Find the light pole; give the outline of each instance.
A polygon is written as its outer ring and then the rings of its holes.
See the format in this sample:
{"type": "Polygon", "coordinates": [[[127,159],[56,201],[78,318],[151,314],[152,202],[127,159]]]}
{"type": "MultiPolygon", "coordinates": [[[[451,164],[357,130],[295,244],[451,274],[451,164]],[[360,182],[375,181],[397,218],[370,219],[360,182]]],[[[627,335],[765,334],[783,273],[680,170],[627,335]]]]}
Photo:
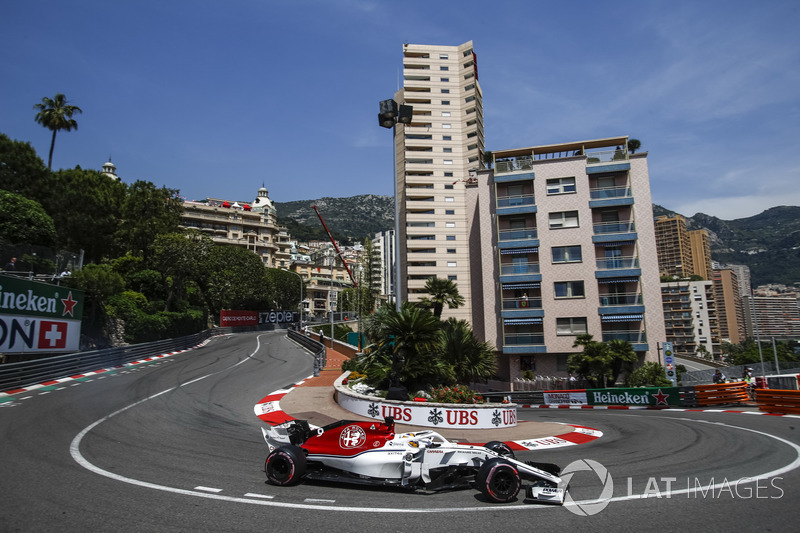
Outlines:
{"type": "Polygon", "coordinates": [[[395,281],[394,285],[395,305],[396,311],[400,312],[401,306],[401,287],[400,278],[401,274],[400,261],[400,235],[398,181],[396,159],[396,127],[397,123],[410,124],[412,120],[413,107],[406,105],[399,105],[392,99],[384,100],[379,103],[379,112],[378,116],[380,126],[392,130],[393,175],[394,179],[395,214],[395,281]]]}
{"type": "Polygon", "coordinates": [[[300,326],[302,329],[303,323],[303,300],[304,284],[302,276],[298,273],[287,269],[283,267],[281,270],[297,275],[300,280],[300,298],[299,302],[300,316],[300,326]]]}

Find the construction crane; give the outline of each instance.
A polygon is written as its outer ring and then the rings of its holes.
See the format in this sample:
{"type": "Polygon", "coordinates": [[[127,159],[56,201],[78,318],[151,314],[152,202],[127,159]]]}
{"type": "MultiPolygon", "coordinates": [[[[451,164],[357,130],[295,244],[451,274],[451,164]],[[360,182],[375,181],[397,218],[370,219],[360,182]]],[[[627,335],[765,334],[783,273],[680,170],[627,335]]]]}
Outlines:
{"type": "Polygon", "coordinates": [[[337,245],[335,240],[331,234],[325,222],[316,205],[311,206],[315,211],[322,224],[324,229],[332,243],[334,248],[348,273],[354,287],[357,287],[357,283],[353,274],[343,257],[337,245]]]}

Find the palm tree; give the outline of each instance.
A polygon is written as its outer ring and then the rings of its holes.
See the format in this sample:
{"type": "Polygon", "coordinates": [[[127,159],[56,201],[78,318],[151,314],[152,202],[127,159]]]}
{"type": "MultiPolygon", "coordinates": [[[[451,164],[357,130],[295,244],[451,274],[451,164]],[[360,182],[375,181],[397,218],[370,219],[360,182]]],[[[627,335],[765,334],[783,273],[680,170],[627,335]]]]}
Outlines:
{"type": "Polygon", "coordinates": [[[420,303],[423,307],[432,308],[434,317],[440,318],[445,304],[451,309],[457,308],[465,303],[464,299],[458,292],[457,285],[451,280],[436,277],[432,277],[427,280],[424,291],[430,294],[430,298],[426,297],[421,299],[420,303]]]}
{"type": "Polygon", "coordinates": [[[442,323],[440,351],[442,358],[452,367],[454,383],[467,384],[477,381],[485,381],[495,375],[497,368],[497,364],[493,348],[488,343],[477,340],[468,322],[464,320],[458,320],[452,317],[442,323]]]}
{"type": "Polygon", "coordinates": [[[622,339],[612,339],[606,343],[612,359],[611,366],[611,374],[612,384],[616,381],[623,369],[629,374],[633,368],[633,363],[637,362],[638,358],[630,342],[622,339]]]}
{"type": "Polygon", "coordinates": [[[68,104],[66,98],[63,94],[57,93],[53,99],[46,97],[42,98],[42,102],[34,105],[34,109],[38,111],[35,118],[36,122],[53,131],[49,154],[48,165],[48,169],[52,170],[52,159],[57,131],[61,130],[70,131],[78,127],[76,120],[71,118],[74,113],[83,113],[79,107],[68,104]]]}
{"type": "Polygon", "coordinates": [[[628,151],[630,154],[634,154],[641,146],[641,142],[637,139],[629,139],[628,142],[628,151]]]}

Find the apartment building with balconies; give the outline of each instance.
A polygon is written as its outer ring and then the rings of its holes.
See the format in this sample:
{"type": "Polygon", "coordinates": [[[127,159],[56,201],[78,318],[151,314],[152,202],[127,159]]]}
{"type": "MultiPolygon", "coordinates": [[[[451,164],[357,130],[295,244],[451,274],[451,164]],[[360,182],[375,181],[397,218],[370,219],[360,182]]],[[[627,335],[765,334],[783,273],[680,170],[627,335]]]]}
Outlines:
{"type": "Polygon", "coordinates": [[[512,380],[531,368],[541,374],[566,376],[568,355],[581,351],[573,345],[578,335],[589,334],[597,341],[628,340],[642,360],[658,360],[657,344],[665,340],[646,153],[628,154],[626,136],[603,139],[493,151],[493,170],[479,170],[463,185],[467,200],[470,247],[472,252],[473,327],[477,334],[498,349],[501,377],[512,380]]]}
{"type": "Polygon", "coordinates": [[[720,341],[717,308],[713,281],[679,281],[662,283],[661,288],[666,337],[666,341],[673,343],[673,350],[676,355],[703,356],[712,356],[719,353],[720,341]]]}
{"type": "Polygon", "coordinates": [[[484,145],[482,97],[473,45],[471,41],[457,46],[403,44],[403,88],[395,94],[396,102],[414,107],[411,124],[397,124],[395,135],[397,193],[400,207],[399,236],[399,254],[401,277],[401,300],[415,302],[425,296],[423,289],[428,278],[436,276],[454,281],[466,304],[455,310],[445,309],[444,316],[470,320],[472,309],[470,251],[468,244],[467,217],[463,183],[469,179],[469,172],[479,167],[484,145]]]}
{"type": "Polygon", "coordinates": [[[290,238],[285,228],[279,227],[277,223],[277,213],[265,187],[261,187],[253,202],[233,201],[211,197],[200,201],[184,201],[180,224],[183,228],[197,230],[210,237],[216,244],[243,247],[260,256],[265,266],[273,268],[288,267],[291,262],[291,247],[290,238]]]}

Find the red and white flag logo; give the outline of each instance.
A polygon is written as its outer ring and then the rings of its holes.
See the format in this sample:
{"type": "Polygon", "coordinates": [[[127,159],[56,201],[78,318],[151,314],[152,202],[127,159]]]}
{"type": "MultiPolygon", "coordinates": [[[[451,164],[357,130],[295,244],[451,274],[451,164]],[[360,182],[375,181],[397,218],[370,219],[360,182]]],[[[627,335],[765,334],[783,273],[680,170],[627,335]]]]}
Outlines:
{"type": "Polygon", "coordinates": [[[58,322],[42,320],[40,323],[38,341],[38,348],[46,350],[51,349],[62,349],[66,348],[68,328],[67,322],[58,322]]]}

